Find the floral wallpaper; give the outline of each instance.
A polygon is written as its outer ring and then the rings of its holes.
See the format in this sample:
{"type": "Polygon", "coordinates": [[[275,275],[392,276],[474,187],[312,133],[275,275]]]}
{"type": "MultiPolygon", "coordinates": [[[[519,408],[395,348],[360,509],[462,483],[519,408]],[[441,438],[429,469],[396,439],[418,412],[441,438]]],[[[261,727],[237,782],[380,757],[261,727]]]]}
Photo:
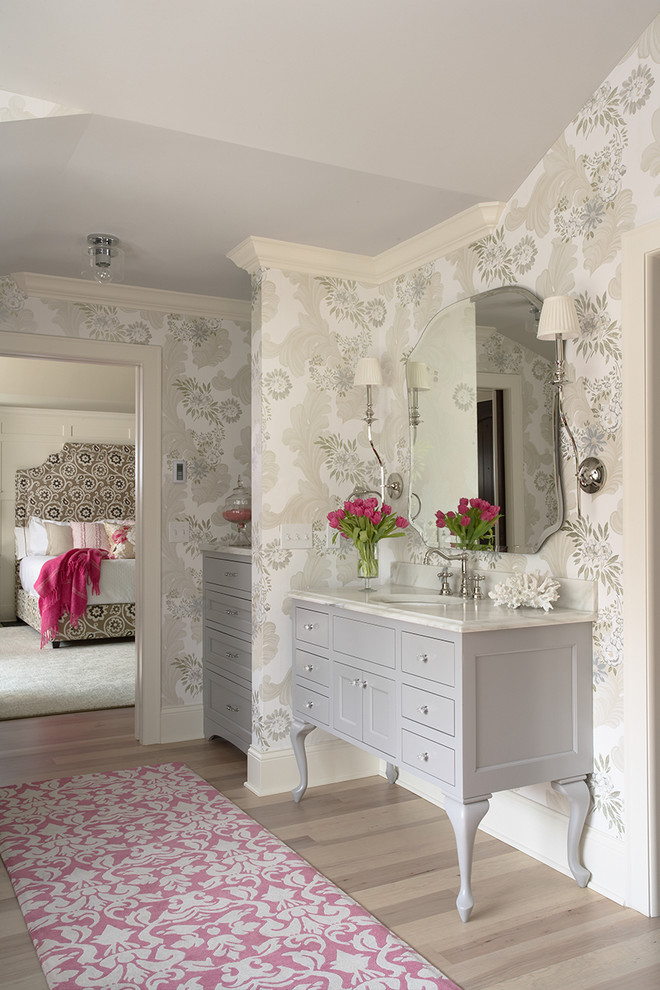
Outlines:
{"type": "Polygon", "coordinates": [[[162,707],[201,704],[202,606],[202,579],[201,548],[207,546],[216,548],[231,541],[231,527],[221,516],[223,500],[240,478],[247,484],[250,479],[250,324],[216,317],[124,309],[114,306],[27,297],[10,277],[0,278],[0,331],[51,334],[98,340],[158,346],[162,349],[163,383],[162,414],[162,501],[163,523],[162,562],[162,707]],[[185,543],[169,543],[166,530],[171,521],[188,521],[191,539],[185,543]],[[187,483],[171,484],[173,460],[187,460],[187,483]]]}
{"type": "MultiPolygon", "coordinates": [[[[503,566],[598,581],[599,614],[594,633],[594,761],[592,826],[618,839],[625,832],[625,788],[623,758],[622,498],[621,233],[658,217],[660,184],[660,17],[585,105],[511,199],[493,235],[377,287],[343,279],[267,270],[254,276],[254,380],[261,397],[252,405],[259,445],[253,468],[260,473],[259,528],[255,533],[256,589],[259,603],[254,645],[255,744],[262,749],[286,747],[290,706],[290,638],[287,593],[292,588],[342,583],[355,577],[356,562],[349,549],[327,547],[325,515],[359,482],[377,482],[376,464],[365,437],[363,390],[350,387],[357,358],[379,355],[386,385],[376,393],[374,437],[389,472],[406,470],[408,435],[402,356],[409,353],[429,319],[445,306],[499,284],[522,284],[542,297],[565,293],[575,297],[583,335],[566,346],[572,384],[565,389],[565,404],[580,450],[604,459],[608,481],[599,496],[584,496],[584,518],[577,518],[574,482],[565,469],[566,523],[535,556],[508,556],[503,566]],[[314,548],[310,551],[280,551],[277,530],[282,522],[314,521],[314,548]]],[[[419,561],[422,547],[411,531],[405,540],[393,541],[388,554],[419,561]]],[[[524,791],[535,800],[565,810],[558,795],[543,787],[524,791]]]]}

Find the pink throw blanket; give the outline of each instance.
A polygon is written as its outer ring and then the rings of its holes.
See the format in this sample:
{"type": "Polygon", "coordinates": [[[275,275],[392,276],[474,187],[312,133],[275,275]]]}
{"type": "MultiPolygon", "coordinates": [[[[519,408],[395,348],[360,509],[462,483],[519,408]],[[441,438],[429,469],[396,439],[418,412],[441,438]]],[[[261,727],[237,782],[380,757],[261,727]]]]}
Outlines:
{"type": "Polygon", "coordinates": [[[91,583],[93,593],[98,595],[102,560],[110,557],[109,551],[97,549],[72,549],[44,564],[35,583],[35,589],[39,595],[39,607],[41,618],[41,647],[52,641],[59,631],[59,619],[69,612],[71,626],[75,628],[87,607],[87,583],[91,583]]]}

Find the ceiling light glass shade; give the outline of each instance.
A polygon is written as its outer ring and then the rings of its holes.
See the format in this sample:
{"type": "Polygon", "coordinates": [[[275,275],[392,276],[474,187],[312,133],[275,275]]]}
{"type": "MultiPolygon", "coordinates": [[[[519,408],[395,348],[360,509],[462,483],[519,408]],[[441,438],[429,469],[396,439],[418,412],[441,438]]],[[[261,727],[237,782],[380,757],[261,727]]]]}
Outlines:
{"type": "Polygon", "coordinates": [[[119,240],[115,235],[97,233],[87,235],[87,248],[89,264],[92,269],[94,278],[100,282],[120,281],[123,273],[121,253],[118,248],[119,240]]]}
{"type": "Polygon", "coordinates": [[[420,391],[430,390],[430,385],[429,381],[428,368],[426,364],[422,362],[408,362],[406,368],[406,377],[408,389],[416,389],[420,391]]]}
{"type": "Polygon", "coordinates": [[[580,328],[573,299],[568,296],[553,296],[546,298],[543,304],[537,332],[538,340],[552,340],[560,335],[564,340],[580,336],[580,328]]]}
{"type": "Polygon", "coordinates": [[[357,364],[354,381],[354,386],[381,385],[383,384],[381,369],[378,359],[374,358],[360,358],[357,364]]]}

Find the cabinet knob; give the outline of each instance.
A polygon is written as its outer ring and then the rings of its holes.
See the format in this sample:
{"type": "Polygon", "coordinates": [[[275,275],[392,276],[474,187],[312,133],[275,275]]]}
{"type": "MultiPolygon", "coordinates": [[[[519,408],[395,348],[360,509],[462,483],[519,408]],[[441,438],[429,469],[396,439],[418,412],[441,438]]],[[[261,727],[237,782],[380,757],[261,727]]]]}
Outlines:
{"type": "Polygon", "coordinates": [[[238,659],[239,655],[238,653],[225,652],[225,657],[231,659],[238,659]]]}
{"type": "Polygon", "coordinates": [[[311,710],[314,706],[314,702],[312,701],[308,701],[305,705],[306,708],[311,710]]]}
{"type": "Polygon", "coordinates": [[[229,712],[237,713],[239,712],[239,708],[228,704],[226,706],[226,710],[231,711],[229,712]]]}
{"type": "Polygon", "coordinates": [[[418,754],[418,759],[422,762],[428,762],[429,758],[429,756],[428,752],[425,752],[418,754]]]}
{"type": "Polygon", "coordinates": [[[236,616],[240,615],[239,614],[238,610],[232,610],[226,609],[225,611],[227,615],[236,616]]]}
{"type": "Polygon", "coordinates": [[[420,713],[424,715],[428,715],[429,711],[429,709],[427,705],[420,705],[417,710],[420,713]]]}
{"type": "Polygon", "coordinates": [[[425,654],[419,654],[418,656],[418,660],[419,660],[423,663],[427,663],[429,659],[428,654],[423,653],[425,654]]]}
{"type": "Polygon", "coordinates": [[[310,631],[315,629],[318,628],[318,624],[312,623],[305,623],[303,627],[305,630],[310,631]]]}
{"type": "Polygon", "coordinates": [[[304,666],[304,670],[308,672],[312,672],[314,670],[314,666],[312,664],[308,664],[304,666]]]}
{"type": "Polygon", "coordinates": [[[352,686],[360,686],[362,682],[360,677],[352,680],[352,686]]]}

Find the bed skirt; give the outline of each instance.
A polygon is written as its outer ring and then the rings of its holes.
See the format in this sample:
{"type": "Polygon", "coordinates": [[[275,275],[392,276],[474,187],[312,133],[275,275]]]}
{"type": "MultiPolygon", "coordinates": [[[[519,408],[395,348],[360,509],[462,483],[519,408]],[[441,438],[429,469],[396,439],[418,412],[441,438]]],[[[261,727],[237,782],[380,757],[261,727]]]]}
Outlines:
{"type": "MultiPolygon", "coordinates": [[[[133,637],[135,633],[135,603],[119,603],[99,605],[88,604],[85,615],[81,616],[76,627],[72,628],[67,615],[60,619],[58,635],[54,638],[54,642],[91,639],[133,637]]],[[[16,592],[16,608],[17,618],[22,620],[37,631],[41,631],[41,618],[39,610],[38,596],[29,594],[19,588],[16,592]]]]}

